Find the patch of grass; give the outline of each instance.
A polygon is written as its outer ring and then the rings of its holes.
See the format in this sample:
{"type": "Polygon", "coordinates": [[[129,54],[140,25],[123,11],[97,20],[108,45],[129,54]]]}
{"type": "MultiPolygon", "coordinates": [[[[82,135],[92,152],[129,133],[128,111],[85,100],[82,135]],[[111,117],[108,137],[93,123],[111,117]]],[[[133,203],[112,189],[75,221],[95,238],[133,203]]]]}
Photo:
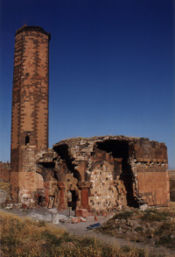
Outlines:
{"type": "Polygon", "coordinates": [[[171,231],[172,227],[172,223],[168,222],[166,222],[164,223],[158,227],[159,228],[155,231],[155,235],[160,235],[160,236],[164,233],[166,232],[164,231],[168,232],[166,231],[171,231]]]}
{"type": "Polygon", "coordinates": [[[145,211],[141,217],[142,222],[143,221],[150,222],[159,221],[163,221],[167,220],[167,219],[170,215],[170,213],[165,211],[159,211],[156,209],[149,209],[145,211]]]}
{"type": "MultiPolygon", "coordinates": [[[[47,243],[53,244],[54,239],[49,241],[48,238],[44,237],[44,236],[48,229],[50,233],[54,235],[56,232],[58,239],[65,232],[60,229],[56,229],[47,225],[43,226],[36,222],[26,218],[22,219],[14,215],[1,212],[0,215],[1,229],[0,227],[1,243],[1,250],[5,256],[9,256],[18,257],[22,256],[27,257],[32,256],[43,256],[40,254],[46,247],[47,243]]],[[[46,251],[45,255],[43,257],[49,256],[46,251]]]]}
{"type": "Polygon", "coordinates": [[[46,226],[46,225],[45,221],[38,221],[37,225],[39,226],[37,227],[41,227],[46,226]]]}
{"type": "Polygon", "coordinates": [[[10,184],[9,183],[0,181],[0,189],[6,191],[6,192],[10,192],[10,184]]]}
{"type": "Polygon", "coordinates": [[[128,252],[130,251],[130,247],[126,245],[125,245],[121,247],[122,251],[127,253],[128,252]]]}
{"type": "Polygon", "coordinates": [[[138,232],[143,232],[143,228],[140,226],[139,226],[135,228],[135,231],[138,232]]]}
{"type": "Polygon", "coordinates": [[[171,248],[175,248],[175,239],[170,233],[166,235],[160,237],[160,239],[156,241],[156,245],[159,245],[157,246],[161,245],[171,248]]]}
{"type": "MultiPolygon", "coordinates": [[[[10,184],[5,182],[0,181],[0,190],[4,191],[7,195],[7,198],[5,199],[10,200],[10,184]]],[[[2,204],[1,204],[2,206],[4,205],[2,204]]]]}
{"type": "Polygon", "coordinates": [[[0,253],[2,257],[69,257],[149,257],[143,250],[132,248],[122,248],[120,249],[112,247],[92,238],[82,238],[75,236],[73,236],[55,226],[44,223],[40,223],[33,221],[29,219],[21,218],[11,214],[1,213],[0,211],[0,220],[2,225],[0,229],[1,239],[1,251],[0,253]]]}
{"type": "Polygon", "coordinates": [[[117,237],[122,238],[126,238],[131,241],[138,242],[143,242],[147,244],[161,246],[161,245],[165,247],[175,249],[175,210],[173,205],[173,208],[171,207],[156,209],[152,208],[145,211],[137,210],[136,211],[132,209],[130,213],[127,209],[127,211],[119,211],[113,218],[109,220],[98,229],[100,232],[117,237]]]}
{"type": "Polygon", "coordinates": [[[124,220],[131,218],[133,216],[133,212],[131,211],[124,211],[119,213],[115,215],[114,215],[113,219],[126,219],[124,220]]]}

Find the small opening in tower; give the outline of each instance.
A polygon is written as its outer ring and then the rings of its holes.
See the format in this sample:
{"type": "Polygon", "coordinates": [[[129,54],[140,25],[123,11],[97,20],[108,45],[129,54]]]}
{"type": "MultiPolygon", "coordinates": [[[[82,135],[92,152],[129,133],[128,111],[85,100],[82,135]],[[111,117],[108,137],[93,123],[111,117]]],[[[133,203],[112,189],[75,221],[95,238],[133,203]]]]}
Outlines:
{"type": "Polygon", "coordinates": [[[30,137],[27,135],[25,138],[25,145],[29,144],[30,140],[30,137]]]}

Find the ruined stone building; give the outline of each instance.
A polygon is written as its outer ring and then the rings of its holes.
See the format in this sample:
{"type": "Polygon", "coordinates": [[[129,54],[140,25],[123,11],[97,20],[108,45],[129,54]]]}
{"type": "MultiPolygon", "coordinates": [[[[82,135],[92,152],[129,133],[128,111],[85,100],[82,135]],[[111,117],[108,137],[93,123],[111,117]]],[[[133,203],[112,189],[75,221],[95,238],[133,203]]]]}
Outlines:
{"type": "Polygon", "coordinates": [[[37,161],[38,167],[37,172],[42,175],[44,182],[46,202],[52,201],[54,206],[60,209],[68,208],[67,198],[67,194],[70,190],[72,194],[72,205],[79,213],[83,209],[99,212],[100,211],[108,210],[127,205],[137,207],[141,204],[145,203],[151,206],[159,205],[160,206],[167,206],[169,199],[169,188],[167,166],[167,150],[165,144],[147,140],[146,138],[133,138],[121,136],[106,136],[102,137],[82,138],[75,138],[64,140],[54,145],[52,149],[40,156],[37,161]]]}
{"type": "Polygon", "coordinates": [[[106,211],[119,207],[128,205],[137,207],[141,204],[167,206],[169,199],[169,190],[167,149],[164,143],[160,143],[143,138],[135,138],[120,136],[110,136],[86,138],[73,138],[62,141],[54,145],[52,149],[48,149],[48,72],[49,44],[50,34],[39,27],[31,26],[24,26],[16,32],[14,67],[12,114],[11,147],[11,192],[13,200],[22,202],[39,204],[50,208],[55,207],[61,210],[70,207],[75,210],[77,215],[81,215],[83,210],[89,212],[93,211],[97,212],[106,211]]]}

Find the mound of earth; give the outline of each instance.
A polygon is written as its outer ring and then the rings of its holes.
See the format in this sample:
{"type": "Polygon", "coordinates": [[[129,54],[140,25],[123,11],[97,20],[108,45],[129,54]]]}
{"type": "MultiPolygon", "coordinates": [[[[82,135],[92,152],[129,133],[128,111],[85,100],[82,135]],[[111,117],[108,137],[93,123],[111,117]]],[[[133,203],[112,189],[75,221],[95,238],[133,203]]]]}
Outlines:
{"type": "Polygon", "coordinates": [[[129,208],[131,209],[121,210],[105,223],[102,227],[98,229],[101,232],[106,233],[113,236],[127,239],[131,241],[148,243],[152,245],[159,246],[164,246],[170,248],[175,249],[175,210],[171,209],[158,209],[150,208],[144,211],[129,208]]]}

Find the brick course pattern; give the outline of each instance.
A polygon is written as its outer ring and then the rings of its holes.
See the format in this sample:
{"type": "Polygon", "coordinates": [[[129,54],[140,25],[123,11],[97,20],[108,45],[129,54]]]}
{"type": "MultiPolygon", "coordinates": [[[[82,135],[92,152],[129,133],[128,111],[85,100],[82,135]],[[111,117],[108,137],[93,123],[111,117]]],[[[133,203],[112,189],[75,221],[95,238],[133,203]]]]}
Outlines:
{"type": "MultiPolygon", "coordinates": [[[[48,76],[49,44],[50,34],[44,31],[42,28],[33,26],[24,26],[17,31],[15,37],[14,71],[13,78],[13,89],[12,112],[11,144],[11,170],[12,168],[11,183],[13,187],[12,192],[19,191],[22,183],[26,184],[25,178],[30,180],[30,176],[22,176],[17,173],[22,172],[32,172],[36,174],[35,156],[40,151],[46,150],[48,147],[48,76]],[[19,181],[21,177],[23,177],[23,182],[19,181]]],[[[13,193],[14,198],[16,198],[18,194],[13,193]]],[[[29,184],[31,184],[29,180],[29,184]]]]}

